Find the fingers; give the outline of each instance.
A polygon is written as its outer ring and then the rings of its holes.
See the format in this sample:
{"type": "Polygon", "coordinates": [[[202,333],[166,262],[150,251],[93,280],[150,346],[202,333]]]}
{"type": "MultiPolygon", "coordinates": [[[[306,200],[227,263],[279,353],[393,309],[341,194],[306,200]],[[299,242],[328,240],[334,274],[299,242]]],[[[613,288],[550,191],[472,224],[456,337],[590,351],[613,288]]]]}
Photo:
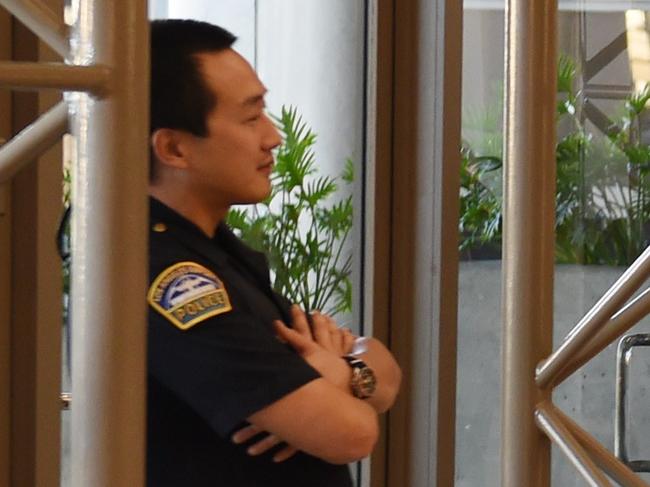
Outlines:
{"type": "Polygon", "coordinates": [[[324,348],[334,353],[339,356],[347,355],[352,351],[356,337],[354,336],[348,328],[339,328],[333,318],[328,315],[315,311],[311,315],[312,319],[313,329],[314,341],[324,348]]]}
{"type": "MultiPolygon", "coordinates": [[[[276,436],[269,433],[264,438],[248,448],[247,453],[252,456],[257,456],[262,454],[284,442],[276,436]]],[[[232,434],[232,441],[236,444],[241,444],[246,442],[264,431],[255,425],[249,425],[232,434]]],[[[288,445],[283,448],[274,454],[273,461],[277,463],[282,462],[290,458],[297,453],[298,449],[288,445]]]]}
{"type": "Polygon", "coordinates": [[[237,444],[243,443],[247,441],[262,431],[261,429],[254,425],[249,425],[239,430],[232,435],[232,441],[237,444]]]}
{"type": "Polygon", "coordinates": [[[251,446],[247,449],[247,453],[252,456],[256,456],[262,454],[266,452],[277,445],[282,442],[279,438],[272,434],[270,434],[264,438],[260,441],[251,446]]]}
{"type": "Polygon", "coordinates": [[[274,322],[279,340],[286,342],[302,355],[313,352],[320,347],[339,356],[354,353],[356,337],[346,328],[339,328],[333,318],[316,310],[311,313],[311,327],[308,321],[307,314],[296,304],[291,306],[292,328],[288,327],[281,322],[274,322]]]}
{"type": "Polygon", "coordinates": [[[285,341],[300,354],[303,355],[310,353],[318,346],[310,337],[307,337],[295,330],[287,327],[283,322],[277,320],[273,322],[276,333],[280,339],[285,341]]]}
{"type": "Polygon", "coordinates": [[[309,324],[306,315],[299,306],[295,304],[291,306],[292,325],[293,329],[302,335],[311,339],[312,336],[309,324]]]}
{"type": "Polygon", "coordinates": [[[282,462],[288,459],[297,453],[298,450],[296,448],[289,446],[286,447],[274,455],[273,460],[273,461],[277,463],[282,462]]]}
{"type": "Polygon", "coordinates": [[[314,340],[320,345],[327,350],[334,351],[336,336],[334,343],[332,340],[331,331],[331,324],[326,315],[322,315],[319,311],[314,311],[311,315],[312,319],[314,340]]]}
{"type": "Polygon", "coordinates": [[[357,337],[354,336],[349,329],[343,329],[343,334],[342,355],[348,355],[352,353],[354,348],[357,337]]]}
{"type": "Polygon", "coordinates": [[[330,332],[330,338],[332,342],[335,352],[338,356],[342,356],[344,354],[343,349],[344,351],[344,335],[343,330],[336,329],[336,330],[330,332]]]}

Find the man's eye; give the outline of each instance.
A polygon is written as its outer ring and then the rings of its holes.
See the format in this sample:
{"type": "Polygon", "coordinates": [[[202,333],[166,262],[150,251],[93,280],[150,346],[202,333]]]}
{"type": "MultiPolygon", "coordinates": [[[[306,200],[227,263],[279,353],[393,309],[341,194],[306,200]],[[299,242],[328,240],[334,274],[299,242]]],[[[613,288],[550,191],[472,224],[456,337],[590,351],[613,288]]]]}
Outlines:
{"type": "Polygon", "coordinates": [[[246,120],[246,123],[255,123],[260,120],[260,115],[256,115],[256,116],[250,118],[246,120]]]}

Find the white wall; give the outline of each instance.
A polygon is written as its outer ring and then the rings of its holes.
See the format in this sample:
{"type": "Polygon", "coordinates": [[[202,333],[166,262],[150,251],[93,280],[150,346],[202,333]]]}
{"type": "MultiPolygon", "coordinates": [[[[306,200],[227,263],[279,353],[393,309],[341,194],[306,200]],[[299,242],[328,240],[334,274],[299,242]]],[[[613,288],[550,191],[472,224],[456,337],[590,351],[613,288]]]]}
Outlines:
{"type": "Polygon", "coordinates": [[[270,90],[267,99],[270,111],[278,113],[282,105],[296,105],[318,135],[316,153],[319,164],[335,172],[339,172],[346,158],[351,157],[357,163],[361,162],[363,143],[363,75],[364,59],[363,2],[346,0],[265,0],[259,3],[258,24],[258,73],[270,90]]]}
{"type": "Polygon", "coordinates": [[[271,113],[279,114],[282,105],[296,105],[304,118],[319,136],[315,150],[318,162],[326,172],[337,174],[342,170],[346,158],[350,157],[359,164],[363,155],[364,33],[364,2],[360,0],[225,0],[152,0],[150,8],[153,17],[190,18],[207,21],[228,29],[239,38],[234,47],[255,66],[261,79],[269,89],[266,102],[271,113]]]}

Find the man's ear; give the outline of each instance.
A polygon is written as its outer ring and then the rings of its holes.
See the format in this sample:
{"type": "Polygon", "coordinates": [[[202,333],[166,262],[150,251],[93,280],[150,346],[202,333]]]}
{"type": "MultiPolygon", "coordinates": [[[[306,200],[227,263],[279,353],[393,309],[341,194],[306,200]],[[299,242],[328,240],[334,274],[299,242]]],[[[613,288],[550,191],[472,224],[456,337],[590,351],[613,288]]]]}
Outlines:
{"type": "Polygon", "coordinates": [[[180,131],[166,128],[162,128],[153,132],[151,136],[151,146],[153,152],[160,164],[175,168],[184,169],[188,167],[185,151],[184,142],[184,134],[180,131]]]}

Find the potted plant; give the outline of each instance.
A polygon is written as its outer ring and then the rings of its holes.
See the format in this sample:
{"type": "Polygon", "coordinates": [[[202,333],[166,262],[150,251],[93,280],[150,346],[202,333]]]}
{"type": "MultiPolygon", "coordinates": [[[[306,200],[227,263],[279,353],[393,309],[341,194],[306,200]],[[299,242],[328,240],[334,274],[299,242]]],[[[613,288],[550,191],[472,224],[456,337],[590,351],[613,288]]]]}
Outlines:
{"type": "Polygon", "coordinates": [[[320,310],[331,315],[351,311],[352,297],[351,275],[352,255],[347,243],[352,226],[352,196],[349,190],[342,198],[338,192],[340,183],[350,186],[353,181],[353,162],[347,159],[343,173],[337,178],[319,174],[313,149],[317,137],[302,119],[295,108],[282,107],[281,115],[275,118],[284,140],[278,151],[272,177],[273,188],[270,196],[263,202],[252,207],[234,208],[228,213],[227,222],[246,243],[267,255],[272,275],[272,282],[275,290],[306,310],[320,310]]]}

